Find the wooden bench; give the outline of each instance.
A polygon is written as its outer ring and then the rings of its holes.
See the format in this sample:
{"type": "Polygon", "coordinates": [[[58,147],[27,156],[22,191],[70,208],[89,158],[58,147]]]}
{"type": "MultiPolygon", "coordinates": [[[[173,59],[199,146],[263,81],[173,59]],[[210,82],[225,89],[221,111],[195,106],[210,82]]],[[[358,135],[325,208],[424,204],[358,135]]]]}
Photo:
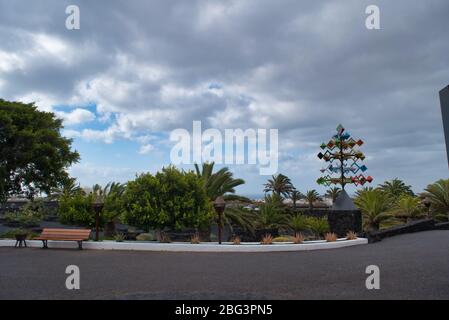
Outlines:
{"type": "Polygon", "coordinates": [[[92,230],[86,229],[64,229],[48,228],[44,228],[40,236],[34,239],[37,240],[42,240],[44,249],[48,248],[47,243],[48,240],[72,241],[76,241],[78,244],[78,249],[82,250],[82,241],[88,239],[92,230]]]}

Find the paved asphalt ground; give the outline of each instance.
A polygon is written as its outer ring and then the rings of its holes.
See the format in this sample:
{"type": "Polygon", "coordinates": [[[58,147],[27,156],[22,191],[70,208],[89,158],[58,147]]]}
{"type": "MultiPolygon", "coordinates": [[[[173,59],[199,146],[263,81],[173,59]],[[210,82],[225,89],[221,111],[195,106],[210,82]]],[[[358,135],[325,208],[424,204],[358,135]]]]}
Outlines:
{"type": "Polygon", "coordinates": [[[34,248],[17,249],[11,248],[0,248],[0,299],[449,299],[449,231],[431,231],[393,237],[374,244],[324,251],[273,253],[170,253],[51,249],[45,250],[34,248]],[[81,289],[68,291],[65,287],[65,267],[71,264],[79,266],[81,275],[81,289]],[[365,267],[372,264],[379,266],[381,290],[366,290],[365,285],[365,267]]]}

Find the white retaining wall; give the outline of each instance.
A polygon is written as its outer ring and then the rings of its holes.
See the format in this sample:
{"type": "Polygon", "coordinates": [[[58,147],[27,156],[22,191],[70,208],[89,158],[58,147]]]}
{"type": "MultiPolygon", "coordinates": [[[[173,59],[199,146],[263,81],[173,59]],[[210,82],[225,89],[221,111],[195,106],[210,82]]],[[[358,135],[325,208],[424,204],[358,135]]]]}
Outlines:
{"type": "MultiPolygon", "coordinates": [[[[217,243],[204,243],[198,244],[182,243],[134,242],[125,242],[105,241],[97,242],[91,241],[83,242],[83,249],[92,250],[125,250],[148,251],[194,252],[271,252],[294,251],[303,251],[339,248],[367,244],[368,240],[364,238],[359,238],[354,240],[339,239],[337,242],[315,241],[308,241],[302,244],[284,243],[277,243],[269,245],[262,245],[258,243],[242,243],[239,245],[234,245],[231,243],[224,243],[220,245],[217,243]]],[[[78,244],[74,241],[52,241],[48,240],[48,248],[65,248],[78,249],[78,244]]],[[[26,242],[28,247],[37,248],[42,247],[42,241],[36,240],[27,240],[26,242]]],[[[0,240],[0,247],[13,247],[16,241],[14,240],[0,240]]]]}

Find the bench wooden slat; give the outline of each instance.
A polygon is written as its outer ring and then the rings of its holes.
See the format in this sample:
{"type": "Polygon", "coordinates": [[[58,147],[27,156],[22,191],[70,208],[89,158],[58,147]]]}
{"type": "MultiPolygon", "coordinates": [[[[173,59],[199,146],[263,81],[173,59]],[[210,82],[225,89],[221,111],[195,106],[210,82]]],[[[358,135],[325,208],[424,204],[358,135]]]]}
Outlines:
{"type": "Polygon", "coordinates": [[[55,239],[53,238],[50,239],[46,238],[35,238],[35,240],[51,240],[68,241],[82,241],[85,239],[73,238],[61,238],[63,237],[55,239]]]}
{"type": "Polygon", "coordinates": [[[86,232],[90,233],[90,230],[84,229],[56,229],[52,230],[48,229],[43,229],[43,233],[67,233],[71,234],[86,233],[86,232]]]}
{"type": "Polygon", "coordinates": [[[81,235],[88,234],[91,232],[87,232],[79,233],[81,232],[73,233],[69,233],[53,232],[42,232],[42,234],[54,235],[61,234],[77,235],[81,235]]]}
{"type": "Polygon", "coordinates": [[[44,235],[40,235],[39,238],[74,238],[79,239],[77,238],[83,239],[87,237],[76,235],[50,235],[52,236],[44,235]]]}
{"type": "Polygon", "coordinates": [[[40,236],[34,239],[38,240],[42,240],[44,243],[44,248],[47,248],[46,241],[51,240],[71,241],[75,241],[79,242],[79,248],[82,248],[81,242],[88,239],[92,230],[86,229],[66,229],[48,228],[44,228],[40,236]]]}

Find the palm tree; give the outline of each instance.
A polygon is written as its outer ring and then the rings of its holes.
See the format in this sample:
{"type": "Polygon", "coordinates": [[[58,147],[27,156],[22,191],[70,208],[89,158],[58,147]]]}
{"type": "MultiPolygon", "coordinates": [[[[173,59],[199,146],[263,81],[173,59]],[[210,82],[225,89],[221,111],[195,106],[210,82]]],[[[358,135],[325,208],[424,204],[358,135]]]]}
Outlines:
{"type": "Polygon", "coordinates": [[[227,200],[233,200],[238,199],[246,201],[249,201],[249,199],[240,196],[234,195],[236,187],[245,183],[244,179],[234,179],[232,174],[226,166],[222,168],[213,174],[214,162],[210,163],[203,163],[200,171],[198,164],[194,165],[197,176],[204,180],[205,189],[208,196],[211,201],[213,201],[219,196],[223,196],[227,200]]]}
{"type": "Polygon", "coordinates": [[[446,216],[449,220],[449,179],[440,179],[434,183],[427,186],[426,190],[420,196],[427,198],[430,203],[430,209],[434,217],[442,216],[446,216]]]}
{"type": "Polygon", "coordinates": [[[327,218],[309,217],[307,217],[307,224],[309,229],[314,233],[317,238],[324,236],[324,234],[330,230],[330,227],[327,218]]]}
{"type": "Polygon", "coordinates": [[[361,191],[354,201],[357,207],[362,211],[364,228],[369,231],[375,231],[379,229],[381,223],[389,221],[393,218],[391,211],[393,204],[393,200],[389,194],[378,189],[366,189],[368,190],[361,191]]]}
{"type": "Polygon", "coordinates": [[[93,185],[92,190],[90,193],[93,197],[94,199],[94,201],[103,202],[104,202],[107,192],[111,183],[109,183],[104,187],[100,186],[102,185],[97,184],[93,185]]]}
{"type": "Polygon", "coordinates": [[[252,211],[239,207],[234,208],[225,208],[226,215],[225,213],[223,219],[224,224],[228,225],[229,228],[232,234],[233,231],[233,226],[237,226],[241,227],[245,231],[247,231],[254,234],[256,225],[257,216],[252,211]]]}
{"type": "Polygon", "coordinates": [[[260,206],[260,210],[257,217],[257,224],[259,228],[266,229],[276,229],[282,227],[288,226],[288,216],[282,213],[280,209],[275,205],[271,203],[266,203],[260,206]]]}
{"type": "Polygon", "coordinates": [[[293,230],[296,233],[306,230],[309,228],[308,218],[305,216],[301,214],[296,214],[290,218],[289,225],[293,230]]]}
{"type": "Polygon", "coordinates": [[[419,198],[403,194],[398,200],[393,210],[392,209],[392,214],[400,218],[405,218],[407,223],[411,220],[419,218],[425,216],[422,209],[421,202],[419,198]]]}
{"type": "Polygon", "coordinates": [[[387,193],[396,200],[397,199],[402,195],[404,194],[412,196],[414,196],[414,194],[412,190],[410,185],[406,185],[403,181],[397,178],[394,179],[390,181],[386,181],[382,184],[379,187],[379,189],[387,193]]]}
{"type": "Polygon", "coordinates": [[[284,206],[283,200],[284,200],[281,196],[276,193],[271,193],[273,194],[266,195],[264,199],[264,203],[269,204],[271,204],[279,209],[283,208],[284,206]]]}
{"type": "Polygon", "coordinates": [[[374,190],[374,188],[370,186],[365,186],[367,187],[361,187],[363,188],[359,189],[355,192],[355,196],[356,198],[358,197],[365,192],[374,190]]]}
{"type": "Polygon", "coordinates": [[[329,198],[333,199],[332,200],[332,203],[334,203],[339,195],[341,191],[342,190],[338,187],[332,187],[327,190],[325,195],[329,198]]]}
{"type": "Polygon", "coordinates": [[[287,197],[294,189],[293,185],[288,177],[282,174],[279,174],[276,176],[273,175],[271,179],[268,179],[268,181],[264,186],[264,192],[271,192],[275,193],[279,196],[282,196],[287,197]]]}
{"type": "Polygon", "coordinates": [[[307,191],[306,192],[305,199],[306,199],[309,205],[309,209],[312,210],[313,210],[313,206],[314,202],[315,202],[321,199],[318,193],[315,189],[307,191]]]}
{"type": "MultiPolygon", "coordinates": [[[[235,187],[236,187],[245,183],[244,179],[234,179],[232,174],[226,166],[214,173],[213,170],[214,166],[214,162],[210,163],[207,162],[202,164],[201,170],[198,164],[195,164],[195,170],[198,177],[203,180],[206,193],[210,201],[214,201],[217,197],[222,196],[226,201],[234,200],[238,200],[246,202],[252,202],[247,198],[235,194],[235,187]]],[[[254,233],[254,216],[242,208],[232,208],[226,207],[223,213],[223,222],[229,226],[232,232],[232,223],[239,226],[243,229],[254,233]]],[[[203,231],[205,237],[209,239],[210,233],[210,225],[203,231]]]]}
{"type": "Polygon", "coordinates": [[[76,178],[67,178],[59,187],[51,189],[50,198],[56,199],[63,195],[71,197],[81,192],[81,193],[85,192],[81,189],[79,182],[77,185],[76,180],[76,178]]]}
{"type": "Polygon", "coordinates": [[[110,182],[103,187],[99,184],[95,184],[92,188],[91,194],[92,194],[94,201],[98,201],[103,203],[103,208],[101,214],[102,219],[105,223],[105,236],[112,236],[115,232],[115,220],[119,217],[122,212],[123,204],[123,195],[126,189],[126,184],[122,184],[117,182],[110,182]]]}
{"type": "Polygon", "coordinates": [[[295,190],[292,191],[289,196],[293,203],[293,208],[296,209],[296,205],[297,201],[298,201],[303,198],[303,194],[299,191],[295,189],[295,190]]]}

